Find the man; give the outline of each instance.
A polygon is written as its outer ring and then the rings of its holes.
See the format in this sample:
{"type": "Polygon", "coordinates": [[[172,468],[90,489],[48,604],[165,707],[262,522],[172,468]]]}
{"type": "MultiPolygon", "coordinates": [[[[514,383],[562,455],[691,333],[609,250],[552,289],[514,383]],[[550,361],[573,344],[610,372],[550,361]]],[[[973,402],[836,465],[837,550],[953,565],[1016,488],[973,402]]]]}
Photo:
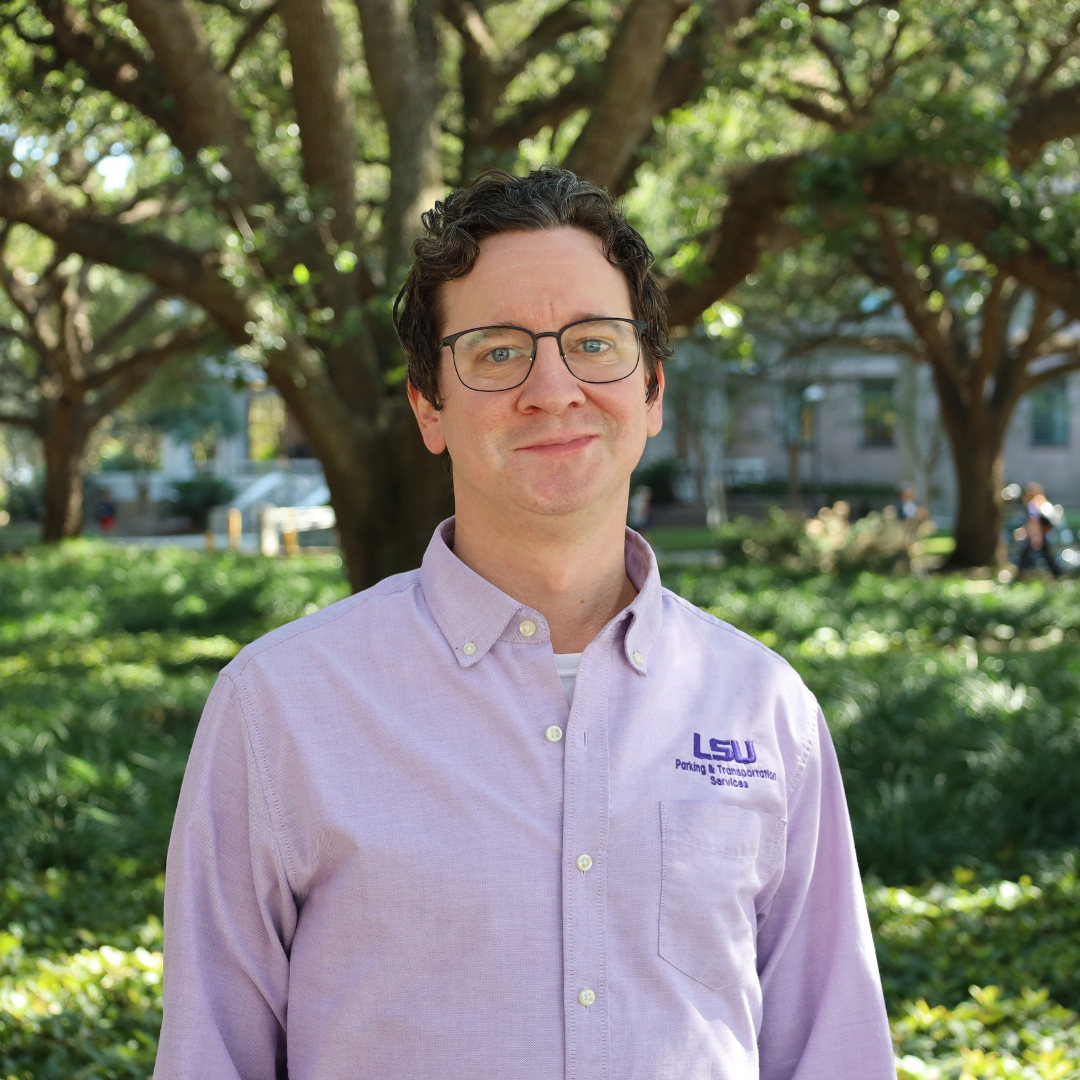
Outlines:
{"type": "Polygon", "coordinates": [[[631,472],[661,421],[666,320],[648,249],[603,193],[566,172],[546,168],[523,179],[491,172],[429,212],[402,295],[399,328],[409,361],[409,395],[428,449],[451,458],[457,515],[436,530],[421,567],[265,636],[228,665],[210,698],[192,750],[170,847],[166,895],[165,1011],[157,1080],[290,1077],[294,1080],[779,1078],[881,1080],[896,1073],[836,759],[817,704],[787,664],[755,641],[662,589],[650,548],[624,526],[631,472]]]}

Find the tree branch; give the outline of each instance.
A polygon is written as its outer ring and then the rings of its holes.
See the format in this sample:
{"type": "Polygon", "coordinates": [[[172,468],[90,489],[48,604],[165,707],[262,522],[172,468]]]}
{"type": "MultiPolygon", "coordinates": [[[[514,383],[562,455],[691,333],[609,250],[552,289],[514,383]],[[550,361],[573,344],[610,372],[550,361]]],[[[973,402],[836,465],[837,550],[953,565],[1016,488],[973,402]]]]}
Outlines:
{"type": "Polygon", "coordinates": [[[0,411],[0,424],[7,424],[22,427],[35,432],[38,430],[38,422],[35,418],[26,416],[19,414],[0,411]]]}
{"type": "Polygon", "coordinates": [[[863,189],[869,199],[882,205],[936,217],[943,232],[972,244],[1003,272],[1012,276],[1046,296],[1074,318],[1080,318],[1080,279],[1069,265],[1058,262],[1037,243],[1004,245],[1003,231],[1009,224],[1002,216],[1001,207],[984,197],[964,189],[950,171],[926,160],[898,160],[870,166],[863,175],[863,189]]]}
{"type": "Polygon", "coordinates": [[[1047,143],[1076,135],[1080,130],[1080,81],[1043,95],[1028,99],[1018,110],[1010,128],[1009,151],[1010,163],[1023,169],[1033,162],[1047,143]]]}
{"type": "Polygon", "coordinates": [[[126,380],[134,373],[146,368],[152,368],[177,355],[197,349],[211,339],[212,334],[205,325],[185,327],[174,333],[165,331],[143,346],[126,351],[107,367],[97,369],[82,380],[82,386],[86,392],[102,389],[119,380],[126,380]]]}
{"type": "Polygon", "coordinates": [[[672,326],[689,326],[713,303],[722,297],[754,270],[772,233],[780,228],[782,216],[797,194],[793,175],[800,158],[784,157],[766,160],[752,167],[732,181],[727,202],[718,226],[700,237],[701,255],[690,270],[661,282],[669,303],[669,319],[672,326]]]}
{"type": "Polygon", "coordinates": [[[220,276],[220,258],[217,252],[195,252],[160,235],[146,234],[134,227],[120,224],[108,218],[74,209],[57,199],[45,185],[18,180],[6,172],[0,172],[0,217],[31,226],[67,250],[77,252],[85,258],[145,276],[168,292],[184,296],[206,309],[235,344],[248,343],[250,335],[245,326],[249,319],[245,299],[220,276]]]}
{"type": "Polygon", "coordinates": [[[612,186],[622,173],[636,148],[651,128],[653,100],[658,76],[664,63],[667,35],[682,9],[681,0],[630,0],[616,30],[603,65],[603,75],[598,97],[580,134],[564,160],[564,166],[602,186],[612,186]]]}
{"type": "Polygon", "coordinates": [[[202,148],[219,147],[224,151],[224,161],[244,201],[249,204],[271,202],[276,189],[260,166],[248,141],[250,134],[245,123],[232,105],[227,78],[214,67],[203,25],[189,0],[127,0],[127,12],[153,51],[159,71],[173,101],[179,128],[174,141],[187,158],[194,157],[202,148]]]}
{"type": "Polygon", "coordinates": [[[928,359],[944,373],[955,384],[962,395],[966,397],[967,381],[958,367],[950,345],[942,335],[936,321],[931,318],[924,305],[918,281],[910,271],[902,253],[895,233],[886,213],[878,208],[874,213],[888,274],[893,291],[912,327],[926,345],[928,359]]]}
{"type": "Polygon", "coordinates": [[[566,0],[563,4],[547,13],[526,37],[509,54],[499,66],[499,73],[505,85],[524,70],[527,64],[556,43],[564,35],[577,32],[591,25],[592,19],[579,0],[566,0]]]}
{"type": "Polygon", "coordinates": [[[1007,277],[999,272],[991,280],[991,287],[983,303],[981,311],[981,331],[978,356],[972,390],[973,398],[981,399],[987,381],[999,364],[1006,345],[1007,325],[1004,318],[1003,293],[1007,277]]]}
{"type": "Polygon", "coordinates": [[[293,95],[299,122],[305,177],[318,202],[323,199],[334,212],[329,227],[335,241],[339,243],[351,242],[355,235],[356,140],[353,105],[341,61],[339,37],[329,0],[281,0],[279,5],[294,73],[293,95]]]}
{"type": "Polygon", "coordinates": [[[256,40],[272,17],[277,13],[280,5],[277,1],[269,4],[252,16],[238,38],[228,59],[221,69],[221,74],[228,76],[248,47],[256,40]]]}
{"type": "Polygon", "coordinates": [[[411,31],[405,0],[355,0],[361,23],[365,56],[376,98],[388,128],[390,151],[390,190],[384,214],[384,236],[387,248],[387,268],[391,278],[406,261],[408,249],[420,226],[420,214],[432,206],[442,191],[442,172],[439,151],[440,133],[435,114],[434,73],[425,69],[411,31]]]}
{"type": "Polygon", "coordinates": [[[850,88],[842,63],[834,50],[819,32],[813,32],[810,39],[815,48],[823,55],[836,74],[841,95],[851,111],[852,115],[856,113],[857,107],[855,98],[850,88]]]}
{"type": "Polygon", "coordinates": [[[1040,372],[1035,375],[1028,375],[1025,392],[1047,383],[1056,381],[1072,373],[1080,370],[1080,354],[1073,354],[1073,359],[1040,372]]]}
{"type": "Polygon", "coordinates": [[[493,129],[485,144],[498,153],[515,148],[522,139],[533,137],[545,126],[557,127],[568,116],[580,109],[590,107],[596,99],[600,84],[598,78],[579,72],[555,94],[548,98],[530,100],[522,104],[514,113],[493,129]]]}
{"type": "Polygon", "coordinates": [[[89,352],[90,357],[95,360],[107,353],[135,327],[152,313],[163,294],[159,288],[151,288],[145,295],[135,302],[126,314],[114,323],[97,338],[89,352]]]}
{"type": "Polygon", "coordinates": [[[46,41],[56,52],[58,60],[70,60],[81,67],[95,85],[115,95],[155,122],[175,141],[181,133],[176,115],[166,105],[168,91],[158,70],[126,39],[100,23],[91,23],[72,6],[62,0],[43,0],[39,7],[53,28],[53,36],[46,41]]]}

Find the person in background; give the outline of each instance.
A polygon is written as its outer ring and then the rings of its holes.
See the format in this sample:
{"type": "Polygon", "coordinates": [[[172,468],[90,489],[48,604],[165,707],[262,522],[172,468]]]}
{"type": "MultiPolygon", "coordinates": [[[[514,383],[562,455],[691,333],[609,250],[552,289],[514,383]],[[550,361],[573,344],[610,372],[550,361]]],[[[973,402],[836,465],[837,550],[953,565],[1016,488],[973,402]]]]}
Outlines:
{"type": "Polygon", "coordinates": [[[896,508],[897,520],[907,522],[916,520],[919,516],[919,505],[917,499],[916,490],[913,485],[905,483],[899,486],[897,490],[896,508]]]}
{"type": "Polygon", "coordinates": [[[102,491],[97,508],[97,520],[100,531],[104,534],[108,534],[115,528],[116,520],[116,510],[111,491],[107,488],[102,491]]]}
{"type": "Polygon", "coordinates": [[[1048,537],[1055,525],[1056,511],[1046,496],[1043,487],[1038,483],[1032,482],[1025,487],[1022,498],[1026,516],[1023,528],[1025,536],[1018,561],[1018,570],[1034,569],[1041,561],[1056,578],[1059,574],[1048,537]]]}

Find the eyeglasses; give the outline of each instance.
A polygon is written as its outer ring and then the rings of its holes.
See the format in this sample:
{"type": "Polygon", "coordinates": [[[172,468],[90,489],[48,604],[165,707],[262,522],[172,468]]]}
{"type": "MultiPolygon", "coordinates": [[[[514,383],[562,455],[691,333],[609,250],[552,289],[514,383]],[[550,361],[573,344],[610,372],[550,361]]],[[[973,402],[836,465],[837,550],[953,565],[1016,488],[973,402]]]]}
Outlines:
{"type": "Polygon", "coordinates": [[[537,333],[515,326],[487,326],[470,329],[446,337],[438,344],[450,347],[458,379],[468,388],[483,392],[494,392],[516,388],[527,379],[536,355],[539,338],[556,337],[562,358],[571,374],[581,382],[599,384],[619,381],[632,375],[640,362],[641,336],[647,325],[644,321],[620,318],[594,318],[571,323],[559,330],[537,333]]]}

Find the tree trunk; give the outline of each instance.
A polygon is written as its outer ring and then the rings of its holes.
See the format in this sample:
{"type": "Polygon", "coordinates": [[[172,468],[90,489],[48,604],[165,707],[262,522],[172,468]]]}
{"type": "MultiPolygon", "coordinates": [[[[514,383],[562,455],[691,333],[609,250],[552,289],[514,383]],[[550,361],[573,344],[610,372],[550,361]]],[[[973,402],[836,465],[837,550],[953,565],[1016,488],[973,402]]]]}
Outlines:
{"type": "Polygon", "coordinates": [[[89,431],[78,415],[79,409],[61,402],[49,418],[47,425],[41,432],[45,462],[45,478],[43,499],[44,511],[42,538],[45,543],[81,535],[83,527],[83,491],[82,468],[89,431]]]}
{"type": "Polygon", "coordinates": [[[387,576],[418,567],[436,524],[453,512],[452,484],[440,458],[430,454],[424,446],[414,418],[405,400],[387,403],[387,418],[374,439],[357,447],[357,452],[326,467],[326,477],[337,519],[341,550],[349,580],[354,591],[369,587],[387,576]],[[369,492],[369,500],[356,499],[357,490],[369,492]]]}
{"type": "Polygon", "coordinates": [[[983,407],[981,419],[974,417],[973,412],[954,399],[956,395],[940,396],[940,402],[956,474],[957,505],[954,529],[955,547],[946,564],[950,568],[990,567],[1003,565],[1007,559],[1002,534],[1004,517],[1001,496],[1004,479],[1003,441],[1008,417],[994,417],[987,423],[990,406],[983,407]]]}

